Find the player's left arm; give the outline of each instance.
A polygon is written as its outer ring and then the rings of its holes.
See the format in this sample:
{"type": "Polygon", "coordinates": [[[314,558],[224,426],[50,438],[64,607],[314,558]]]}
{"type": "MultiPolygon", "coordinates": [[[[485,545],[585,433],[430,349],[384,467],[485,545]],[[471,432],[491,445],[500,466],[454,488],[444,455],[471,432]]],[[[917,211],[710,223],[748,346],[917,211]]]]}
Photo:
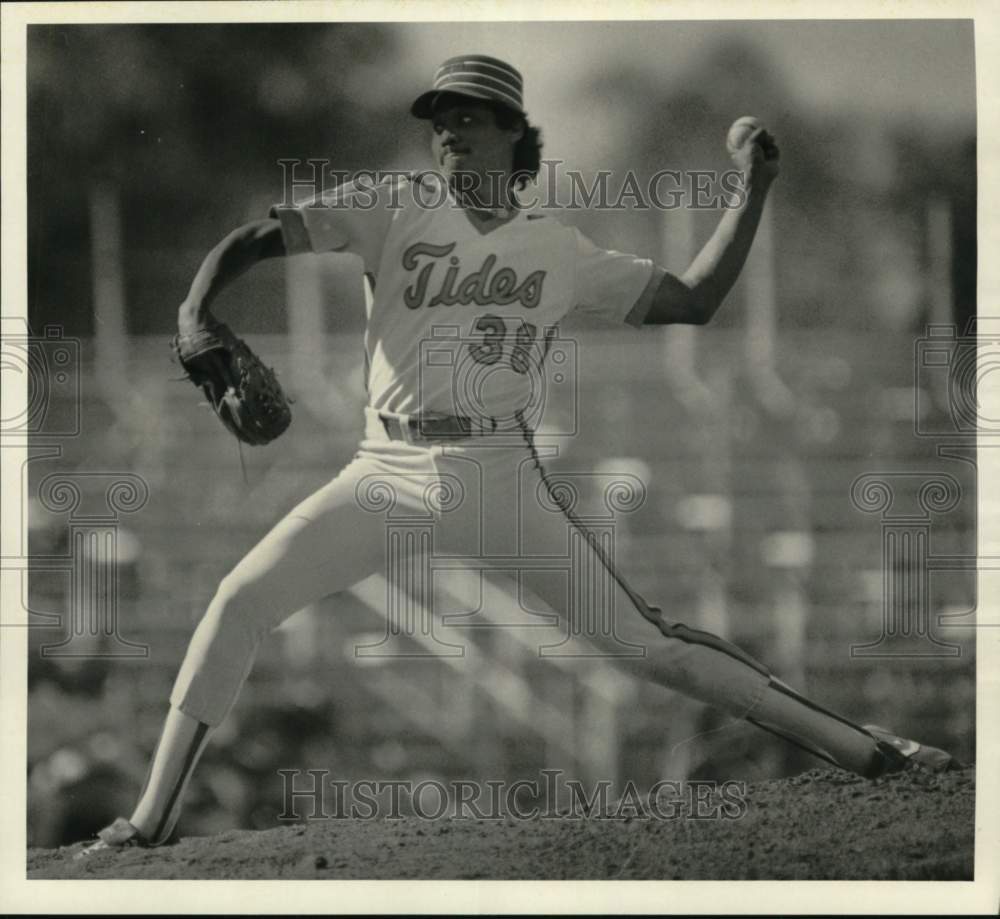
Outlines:
{"type": "Polygon", "coordinates": [[[666,272],[655,292],[643,323],[658,325],[676,323],[703,325],[709,321],[719,308],[742,270],[756,233],[769,189],[779,171],[779,151],[773,137],[762,128],[750,135],[741,147],[732,154],[734,162],[742,170],[745,192],[738,206],[726,211],[713,234],[685,272],[679,277],[666,272]]]}

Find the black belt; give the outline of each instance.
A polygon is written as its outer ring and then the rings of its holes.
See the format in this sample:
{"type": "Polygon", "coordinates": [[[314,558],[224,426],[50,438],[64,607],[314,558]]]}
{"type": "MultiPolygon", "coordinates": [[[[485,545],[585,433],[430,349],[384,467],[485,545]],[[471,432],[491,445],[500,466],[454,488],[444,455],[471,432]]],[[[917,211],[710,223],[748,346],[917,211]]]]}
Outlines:
{"type": "Polygon", "coordinates": [[[456,440],[495,433],[498,425],[496,418],[481,418],[473,419],[466,416],[419,415],[408,416],[403,420],[395,416],[379,413],[379,417],[387,434],[391,440],[411,443],[456,440]]]}

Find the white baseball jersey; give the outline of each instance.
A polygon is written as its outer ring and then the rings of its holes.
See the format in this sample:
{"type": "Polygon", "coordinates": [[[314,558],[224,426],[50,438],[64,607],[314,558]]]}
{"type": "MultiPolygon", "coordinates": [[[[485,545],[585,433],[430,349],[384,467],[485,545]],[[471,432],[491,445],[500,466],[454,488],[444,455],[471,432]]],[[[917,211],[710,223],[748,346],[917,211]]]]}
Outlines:
{"type": "Polygon", "coordinates": [[[351,252],[360,256],[374,285],[365,338],[369,405],[377,410],[403,414],[453,414],[510,420],[531,401],[547,349],[559,321],[574,308],[641,326],[661,274],[650,260],[597,247],[578,230],[540,213],[520,209],[508,223],[486,230],[457,204],[440,175],[389,178],[377,185],[353,183],[291,207],[276,206],[271,213],[280,219],[287,252],[351,252]]]}

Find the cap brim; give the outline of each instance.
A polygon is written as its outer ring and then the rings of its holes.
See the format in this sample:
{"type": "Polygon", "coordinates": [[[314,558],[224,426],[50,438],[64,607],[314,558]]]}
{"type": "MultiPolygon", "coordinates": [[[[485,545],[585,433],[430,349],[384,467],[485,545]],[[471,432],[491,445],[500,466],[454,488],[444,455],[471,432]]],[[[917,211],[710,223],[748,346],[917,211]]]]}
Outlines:
{"type": "Polygon", "coordinates": [[[434,105],[437,99],[442,96],[451,96],[469,98],[478,101],[485,101],[495,105],[501,105],[519,114],[525,114],[520,110],[509,104],[501,102],[485,92],[481,94],[469,91],[458,92],[446,89],[428,91],[419,96],[411,106],[411,114],[415,117],[421,119],[430,119],[433,115],[434,105]]]}
{"type": "Polygon", "coordinates": [[[434,99],[439,95],[438,91],[429,91],[420,95],[413,103],[410,110],[412,115],[417,118],[426,119],[431,117],[434,99]]]}

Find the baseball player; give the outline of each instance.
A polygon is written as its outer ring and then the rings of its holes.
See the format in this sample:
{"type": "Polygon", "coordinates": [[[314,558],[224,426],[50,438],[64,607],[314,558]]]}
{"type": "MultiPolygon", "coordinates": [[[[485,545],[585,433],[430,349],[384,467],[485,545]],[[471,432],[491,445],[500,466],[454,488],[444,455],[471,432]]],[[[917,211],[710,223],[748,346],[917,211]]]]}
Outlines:
{"type": "Polygon", "coordinates": [[[797,694],[737,646],[668,617],[630,587],[626,576],[550,488],[533,432],[530,386],[554,342],[559,321],[574,308],[634,326],[709,322],[736,280],[750,249],[769,188],[780,170],[774,137],[758,128],[731,156],[743,174],[745,194],[738,206],[725,211],[714,233],[683,276],[673,276],[647,259],[599,248],[581,233],[540,211],[519,207],[517,192],[539,171],[541,141],[524,110],[522,77],[514,67],[493,57],[469,54],[447,60],[412,106],[411,115],[429,122],[436,173],[346,184],[296,206],[282,206],[229,234],[203,261],[180,312],[181,333],[196,336],[211,326],[210,302],[228,282],[263,259],[306,252],[350,252],[361,257],[373,294],[368,301],[365,346],[368,397],[364,437],[354,458],[336,477],[289,512],[224,578],[194,634],[171,693],[170,709],[137,805],[129,819],[118,818],[88,851],[165,843],[177,821],[186,784],[210,735],[231,710],[265,635],[298,609],[344,590],[377,570],[420,570],[419,553],[519,559],[574,553],[576,570],[570,579],[540,579],[531,586],[568,628],[588,620],[614,623],[587,636],[632,673],[745,719],[843,768],[868,777],[914,765],[941,771],[953,764],[949,754],[873,727],[862,727],[797,694]],[[386,507],[433,517],[433,546],[407,547],[387,558],[386,507]],[[447,372],[427,372],[427,342],[447,354],[447,372]]]}

